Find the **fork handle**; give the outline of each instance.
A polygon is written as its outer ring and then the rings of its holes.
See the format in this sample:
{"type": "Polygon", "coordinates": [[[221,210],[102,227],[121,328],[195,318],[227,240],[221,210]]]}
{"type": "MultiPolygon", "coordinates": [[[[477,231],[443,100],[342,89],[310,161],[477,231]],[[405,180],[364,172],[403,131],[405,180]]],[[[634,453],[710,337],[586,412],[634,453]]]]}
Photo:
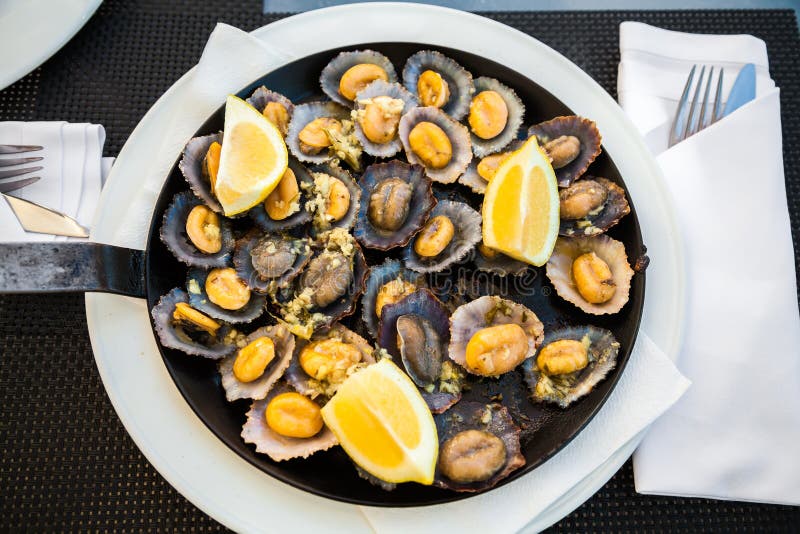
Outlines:
{"type": "Polygon", "coordinates": [[[144,262],[145,251],[97,243],[80,242],[76,243],[30,243],[0,244],[0,294],[23,293],[104,292],[145,298],[144,262]]]}

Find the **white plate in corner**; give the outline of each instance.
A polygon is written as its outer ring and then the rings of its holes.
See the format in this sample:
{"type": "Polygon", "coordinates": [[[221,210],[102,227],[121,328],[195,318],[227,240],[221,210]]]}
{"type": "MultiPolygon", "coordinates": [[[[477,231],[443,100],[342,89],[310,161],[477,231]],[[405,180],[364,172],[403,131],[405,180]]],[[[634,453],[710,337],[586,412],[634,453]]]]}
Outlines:
{"type": "Polygon", "coordinates": [[[2,0],[0,4],[0,48],[3,52],[0,56],[0,91],[12,84],[37,68],[65,45],[86,23],[101,4],[103,0],[2,0]]]}
{"type": "MultiPolygon", "coordinates": [[[[280,43],[282,51],[292,50],[286,62],[328,49],[379,41],[425,42],[489,57],[531,78],[579,114],[593,117],[604,134],[604,144],[618,167],[635,202],[642,231],[651,256],[657,259],[648,271],[645,306],[641,324],[658,346],[674,359],[680,343],[683,300],[682,247],[677,234],[673,212],[659,170],[636,130],[610,96],[584,72],[553,50],[521,32],[485,18],[454,10],[418,4],[371,3],[338,7],[304,13],[255,30],[252,35],[266,42],[280,43]]],[[[277,481],[246,462],[216,438],[188,406],[167,372],[154,341],[146,301],[104,294],[86,294],[87,318],[97,365],[106,390],[127,431],[151,463],[179,491],[202,510],[235,531],[317,531],[374,532],[358,507],[315,497],[277,481]]],[[[130,247],[144,248],[150,217],[166,172],[159,183],[143,184],[139,168],[165,140],[158,135],[188,86],[185,75],[153,106],[134,131],[119,156],[99,203],[92,240],[130,247]]],[[[635,438],[525,527],[525,531],[540,531],[565,516],[594,494],[632,453],[640,438],[635,438]]],[[[176,147],[173,162],[182,147],[176,147]]]]}

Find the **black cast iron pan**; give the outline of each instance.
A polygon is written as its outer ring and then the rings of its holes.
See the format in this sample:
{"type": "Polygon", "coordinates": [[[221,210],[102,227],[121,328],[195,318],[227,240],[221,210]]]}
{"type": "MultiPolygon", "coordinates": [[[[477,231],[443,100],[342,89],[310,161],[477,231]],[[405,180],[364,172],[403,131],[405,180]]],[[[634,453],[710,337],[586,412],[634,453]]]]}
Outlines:
{"type": "MultiPolygon", "coordinates": [[[[0,293],[22,293],[99,291],[146,298],[151,309],[163,294],[185,283],[186,267],[175,259],[158,238],[163,214],[174,195],[188,188],[175,162],[153,212],[146,251],[89,243],[49,243],[0,245],[0,293]]],[[[564,324],[592,324],[612,330],[622,347],[616,369],[588,395],[567,409],[530,404],[520,374],[514,371],[502,379],[480,382],[464,398],[486,402],[500,393],[524,430],[522,438],[527,465],[510,476],[505,482],[525,474],[559,451],[586,425],[602,406],[624,370],[637,334],[643,306],[645,273],[637,273],[633,280],[630,301],[618,315],[600,317],[587,315],[558,297],[541,269],[531,269],[521,282],[514,283],[499,277],[485,277],[501,295],[519,301],[534,310],[547,329],[564,324]]],[[[214,362],[159,346],[165,364],[181,393],[202,421],[235,452],[265,473],[306,491],[340,501],[375,506],[417,506],[453,501],[470,495],[414,484],[404,484],[388,493],[359,478],[351,462],[340,448],[314,455],[308,459],[275,463],[242,441],[240,434],[248,406],[246,401],[227,403],[214,362]]],[[[357,47],[375,49],[390,57],[399,73],[407,57],[420,49],[437,48],[477,76],[491,76],[514,88],[526,106],[525,125],[572,113],[561,101],[529,79],[491,60],[456,50],[409,43],[371,43],[357,47]]],[[[342,48],[305,57],[269,73],[238,93],[244,99],[262,84],[297,102],[321,97],[318,81],[321,70],[342,48]]],[[[625,244],[629,258],[640,258],[645,253],[637,218],[631,201],[631,213],[608,233],[625,244]]],[[[623,179],[605,150],[589,169],[592,175],[604,176],[624,186],[623,179]]],[[[197,131],[197,136],[223,130],[224,105],[197,131]]],[[[479,199],[460,185],[453,188],[477,206],[479,199]]],[[[381,262],[382,256],[368,253],[370,263],[381,262]]],[[[360,315],[359,310],[349,320],[351,325],[360,315]]]]}

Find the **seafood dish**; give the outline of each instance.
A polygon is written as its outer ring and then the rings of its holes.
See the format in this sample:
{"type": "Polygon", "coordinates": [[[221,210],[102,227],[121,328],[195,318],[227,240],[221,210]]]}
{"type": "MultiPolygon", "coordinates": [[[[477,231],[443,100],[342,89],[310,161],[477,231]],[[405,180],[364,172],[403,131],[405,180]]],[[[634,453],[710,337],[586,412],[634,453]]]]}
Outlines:
{"type": "Polygon", "coordinates": [[[158,240],[181,265],[184,282],[162,295],[150,313],[160,346],[182,352],[186,360],[215,366],[217,394],[242,416],[241,441],[273,464],[320,460],[344,452],[362,484],[373,484],[376,491],[394,491],[401,485],[421,484],[455,494],[479,494],[516,477],[527,464],[526,447],[540,438],[536,418],[566,417],[607,380],[627,350],[607,320],[628,308],[648,259],[630,248],[616,230],[633,209],[625,185],[594,162],[603,160],[601,133],[590,118],[566,115],[544,117],[513,79],[498,79],[469,70],[440,50],[419,49],[399,63],[376,50],[360,49],[331,54],[311,97],[294,100],[274,87],[259,87],[244,96],[227,98],[224,129],[190,139],[177,166],[186,182],[159,219],[158,240]]]}

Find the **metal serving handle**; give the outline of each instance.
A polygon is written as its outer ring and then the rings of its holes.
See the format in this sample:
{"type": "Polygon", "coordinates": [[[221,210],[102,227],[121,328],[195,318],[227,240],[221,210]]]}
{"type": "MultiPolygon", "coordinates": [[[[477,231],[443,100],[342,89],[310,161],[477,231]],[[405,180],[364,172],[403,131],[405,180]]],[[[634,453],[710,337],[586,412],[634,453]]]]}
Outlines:
{"type": "Polygon", "coordinates": [[[0,244],[0,294],[24,293],[105,292],[141,298],[145,297],[144,263],[145,251],[89,242],[38,243],[0,244]]]}

